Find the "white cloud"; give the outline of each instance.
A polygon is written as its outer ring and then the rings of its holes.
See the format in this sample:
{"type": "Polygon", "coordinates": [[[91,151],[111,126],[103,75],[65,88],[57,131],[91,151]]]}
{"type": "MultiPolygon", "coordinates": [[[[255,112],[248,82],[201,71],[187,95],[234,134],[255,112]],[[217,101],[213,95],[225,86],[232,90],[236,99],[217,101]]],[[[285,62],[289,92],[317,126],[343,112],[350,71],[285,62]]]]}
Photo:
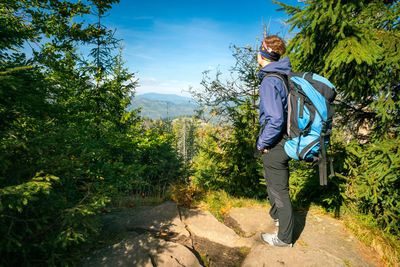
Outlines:
{"type": "Polygon", "coordinates": [[[139,87],[136,89],[137,93],[158,92],[164,93],[185,94],[181,91],[187,91],[189,87],[199,88],[203,70],[215,71],[217,68],[223,71],[228,69],[234,63],[229,46],[235,39],[229,31],[226,24],[209,19],[192,18],[184,21],[172,20],[164,20],[157,18],[152,20],[148,27],[129,28],[117,26],[119,34],[124,40],[124,44],[125,48],[123,52],[126,65],[139,79],[139,87]]]}

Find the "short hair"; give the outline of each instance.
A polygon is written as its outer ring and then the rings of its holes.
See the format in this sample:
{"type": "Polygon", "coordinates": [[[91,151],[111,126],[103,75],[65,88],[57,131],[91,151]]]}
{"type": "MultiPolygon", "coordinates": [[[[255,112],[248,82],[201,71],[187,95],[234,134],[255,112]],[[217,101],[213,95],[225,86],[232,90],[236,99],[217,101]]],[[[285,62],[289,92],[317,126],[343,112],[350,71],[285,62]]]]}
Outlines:
{"type": "Polygon", "coordinates": [[[286,46],[284,40],[279,37],[280,36],[275,35],[271,35],[264,38],[264,41],[267,47],[273,49],[271,50],[281,55],[283,55],[284,54],[286,50],[286,46]]]}

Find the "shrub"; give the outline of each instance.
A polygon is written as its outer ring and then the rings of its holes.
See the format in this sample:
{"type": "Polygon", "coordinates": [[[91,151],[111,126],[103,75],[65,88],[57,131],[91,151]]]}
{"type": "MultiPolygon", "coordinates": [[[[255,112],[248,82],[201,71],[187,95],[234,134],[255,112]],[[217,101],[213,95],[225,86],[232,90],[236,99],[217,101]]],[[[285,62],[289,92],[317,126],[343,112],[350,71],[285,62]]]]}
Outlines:
{"type": "Polygon", "coordinates": [[[347,148],[350,154],[346,161],[347,167],[350,173],[350,187],[348,191],[348,197],[354,204],[357,210],[364,214],[371,214],[384,231],[399,236],[400,234],[400,138],[390,136],[384,139],[377,139],[363,145],[355,143],[350,144],[347,148]]]}

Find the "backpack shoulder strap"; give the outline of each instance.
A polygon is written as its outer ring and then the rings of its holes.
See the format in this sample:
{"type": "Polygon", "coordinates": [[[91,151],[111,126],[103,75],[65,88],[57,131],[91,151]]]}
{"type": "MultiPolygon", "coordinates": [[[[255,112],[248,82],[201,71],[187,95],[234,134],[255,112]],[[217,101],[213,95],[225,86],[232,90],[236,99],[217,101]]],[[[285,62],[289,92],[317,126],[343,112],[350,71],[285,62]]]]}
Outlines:
{"type": "Polygon", "coordinates": [[[260,82],[261,83],[265,78],[270,77],[274,77],[279,78],[283,82],[285,89],[288,95],[289,93],[288,76],[286,74],[277,72],[270,72],[263,76],[263,77],[260,82]]]}

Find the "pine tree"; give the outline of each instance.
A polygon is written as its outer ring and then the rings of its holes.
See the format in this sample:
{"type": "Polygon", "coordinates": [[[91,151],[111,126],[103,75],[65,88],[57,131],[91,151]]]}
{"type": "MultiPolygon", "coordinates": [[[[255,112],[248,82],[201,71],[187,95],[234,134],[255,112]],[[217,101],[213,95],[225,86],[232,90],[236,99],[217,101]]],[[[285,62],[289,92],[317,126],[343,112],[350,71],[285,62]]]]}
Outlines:
{"type": "Polygon", "coordinates": [[[215,77],[211,78],[207,72],[202,82],[203,92],[193,92],[194,97],[198,100],[198,105],[210,108],[210,115],[218,118],[224,127],[219,130],[211,131],[199,149],[199,156],[195,156],[195,176],[197,181],[213,189],[220,187],[230,193],[238,196],[257,197],[265,197],[266,193],[265,186],[260,184],[261,172],[261,163],[254,158],[254,147],[259,126],[258,121],[258,107],[256,103],[258,98],[259,81],[256,75],[259,68],[257,61],[257,50],[249,45],[245,47],[233,47],[233,53],[236,63],[231,70],[233,79],[225,81],[221,80],[221,73],[217,72],[215,77]]]}
{"type": "MultiPolygon", "coordinates": [[[[356,0],[349,1],[307,0],[303,5],[295,7],[274,1],[290,16],[288,23],[292,26],[291,30],[296,33],[290,42],[288,48],[295,70],[318,72],[335,84],[339,94],[336,109],[340,114],[339,129],[351,129],[351,137],[356,137],[352,142],[344,146],[339,163],[344,160],[340,168],[342,172],[337,174],[348,183],[339,186],[348,188],[345,195],[347,207],[367,216],[367,220],[374,221],[386,232],[395,235],[395,240],[399,241],[400,223],[400,172],[399,168],[400,116],[400,2],[373,0],[366,1],[356,0]],[[365,130],[362,137],[356,135],[362,125],[365,130]]],[[[342,179],[334,178],[336,184],[342,179]]],[[[338,135],[344,135],[339,130],[338,135]]]]}
{"type": "Polygon", "coordinates": [[[198,148],[198,144],[196,141],[196,136],[198,132],[200,123],[199,119],[194,118],[180,117],[173,120],[172,123],[172,130],[176,138],[175,143],[176,141],[176,148],[178,152],[182,155],[185,164],[190,164],[198,148]]]}
{"type": "Polygon", "coordinates": [[[319,73],[325,76],[334,84],[339,92],[337,110],[341,110],[342,123],[356,131],[362,125],[381,134],[389,132],[398,134],[398,127],[400,123],[400,29],[400,5],[399,1],[385,1],[375,0],[365,1],[357,0],[353,1],[307,0],[300,6],[294,7],[280,2],[272,1],[281,6],[290,17],[287,22],[291,25],[291,31],[297,34],[289,42],[287,51],[291,56],[295,71],[310,71],[319,73]]]}
{"type": "MultiPolygon", "coordinates": [[[[86,71],[78,68],[80,60],[76,47],[93,39],[95,26],[74,18],[91,14],[91,2],[83,3],[79,1],[30,1],[26,0],[12,1],[0,1],[0,30],[3,37],[0,41],[0,125],[0,160],[1,164],[0,177],[0,234],[3,238],[0,247],[0,265],[24,266],[29,265],[66,265],[73,259],[63,256],[78,244],[85,241],[97,229],[90,216],[106,204],[108,196],[107,189],[87,162],[95,155],[101,155],[103,151],[90,138],[90,127],[85,127],[89,118],[85,97],[90,90],[90,77],[86,71]],[[28,59],[23,48],[33,47],[28,59]]],[[[101,1],[110,4],[117,1],[101,1]]]]}

